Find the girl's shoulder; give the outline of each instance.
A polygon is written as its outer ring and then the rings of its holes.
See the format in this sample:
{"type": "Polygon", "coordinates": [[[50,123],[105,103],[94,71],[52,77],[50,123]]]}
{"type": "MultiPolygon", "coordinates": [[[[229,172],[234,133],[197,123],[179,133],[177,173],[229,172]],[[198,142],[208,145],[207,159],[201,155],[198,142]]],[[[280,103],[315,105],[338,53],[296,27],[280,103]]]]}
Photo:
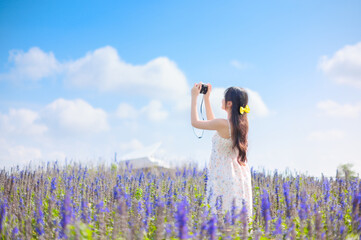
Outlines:
{"type": "Polygon", "coordinates": [[[217,123],[218,126],[217,131],[222,131],[226,128],[228,129],[229,124],[227,119],[223,118],[216,118],[213,120],[217,121],[218,125],[217,123]]]}
{"type": "Polygon", "coordinates": [[[220,123],[221,121],[221,126],[218,130],[217,128],[218,135],[222,137],[223,138],[227,139],[230,138],[230,127],[227,119],[221,118],[219,118],[220,123]]]}
{"type": "Polygon", "coordinates": [[[216,118],[216,119],[226,125],[228,125],[228,120],[224,118],[216,118]]]}
{"type": "Polygon", "coordinates": [[[220,121],[222,121],[222,124],[223,126],[229,128],[227,127],[231,125],[230,124],[229,120],[224,118],[220,118],[220,121]]]}

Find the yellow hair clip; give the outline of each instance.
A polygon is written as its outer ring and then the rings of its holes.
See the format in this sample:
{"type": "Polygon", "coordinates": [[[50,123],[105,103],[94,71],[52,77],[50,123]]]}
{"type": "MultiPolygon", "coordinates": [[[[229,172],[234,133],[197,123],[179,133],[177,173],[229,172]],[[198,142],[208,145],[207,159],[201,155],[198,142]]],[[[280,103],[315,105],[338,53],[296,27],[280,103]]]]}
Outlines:
{"type": "Polygon", "coordinates": [[[250,109],[248,105],[246,105],[244,109],[241,105],[240,110],[240,114],[243,114],[244,112],[249,113],[250,111],[250,109]]]}

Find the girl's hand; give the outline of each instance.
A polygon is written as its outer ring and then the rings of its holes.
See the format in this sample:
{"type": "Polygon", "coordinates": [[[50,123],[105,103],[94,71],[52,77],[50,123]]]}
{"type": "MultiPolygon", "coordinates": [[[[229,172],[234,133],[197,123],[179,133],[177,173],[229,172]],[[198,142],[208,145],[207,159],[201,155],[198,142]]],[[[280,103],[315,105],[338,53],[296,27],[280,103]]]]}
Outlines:
{"type": "Polygon", "coordinates": [[[207,92],[204,96],[205,98],[209,98],[210,96],[210,92],[211,94],[212,87],[210,83],[207,83],[208,88],[207,92]]]}
{"type": "Polygon", "coordinates": [[[192,89],[191,90],[192,97],[194,98],[198,96],[200,92],[201,88],[201,83],[195,83],[192,89]]]}

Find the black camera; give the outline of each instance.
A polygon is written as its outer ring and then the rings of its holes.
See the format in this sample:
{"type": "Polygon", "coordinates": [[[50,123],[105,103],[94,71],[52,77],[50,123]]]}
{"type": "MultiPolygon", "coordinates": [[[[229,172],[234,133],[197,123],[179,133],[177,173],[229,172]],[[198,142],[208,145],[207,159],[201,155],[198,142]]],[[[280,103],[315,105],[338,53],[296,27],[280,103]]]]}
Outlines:
{"type": "Polygon", "coordinates": [[[206,94],[208,90],[208,85],[204,84],[203,83],[200,91],[200,94],[206,94]]]}

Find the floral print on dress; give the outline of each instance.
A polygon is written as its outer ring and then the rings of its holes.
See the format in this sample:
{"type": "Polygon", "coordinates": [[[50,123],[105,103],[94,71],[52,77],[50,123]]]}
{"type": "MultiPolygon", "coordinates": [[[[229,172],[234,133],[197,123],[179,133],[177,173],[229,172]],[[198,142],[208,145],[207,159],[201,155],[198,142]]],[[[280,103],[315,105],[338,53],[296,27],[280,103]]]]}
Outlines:
{"type": "Polygon", "coordinates": [[[235,198],[235,202],[238,212],[243,207],[242,202],[244,198],[249,219],[250,220],[252,216],[252,197],[251,176],[251,172],[247,162],[242,167],[237,161],[238,149],[232,151],[232,138],[227,139],[220,136],[217,131],[212,138],[212,149],[210,159],[208,166],[208,179],[206,189],[207,195],[207,201],[210,205],[213,211],[215,213],[217,196],[222,196],[222,212],[231,211],[233,198],[235,198]]]}

